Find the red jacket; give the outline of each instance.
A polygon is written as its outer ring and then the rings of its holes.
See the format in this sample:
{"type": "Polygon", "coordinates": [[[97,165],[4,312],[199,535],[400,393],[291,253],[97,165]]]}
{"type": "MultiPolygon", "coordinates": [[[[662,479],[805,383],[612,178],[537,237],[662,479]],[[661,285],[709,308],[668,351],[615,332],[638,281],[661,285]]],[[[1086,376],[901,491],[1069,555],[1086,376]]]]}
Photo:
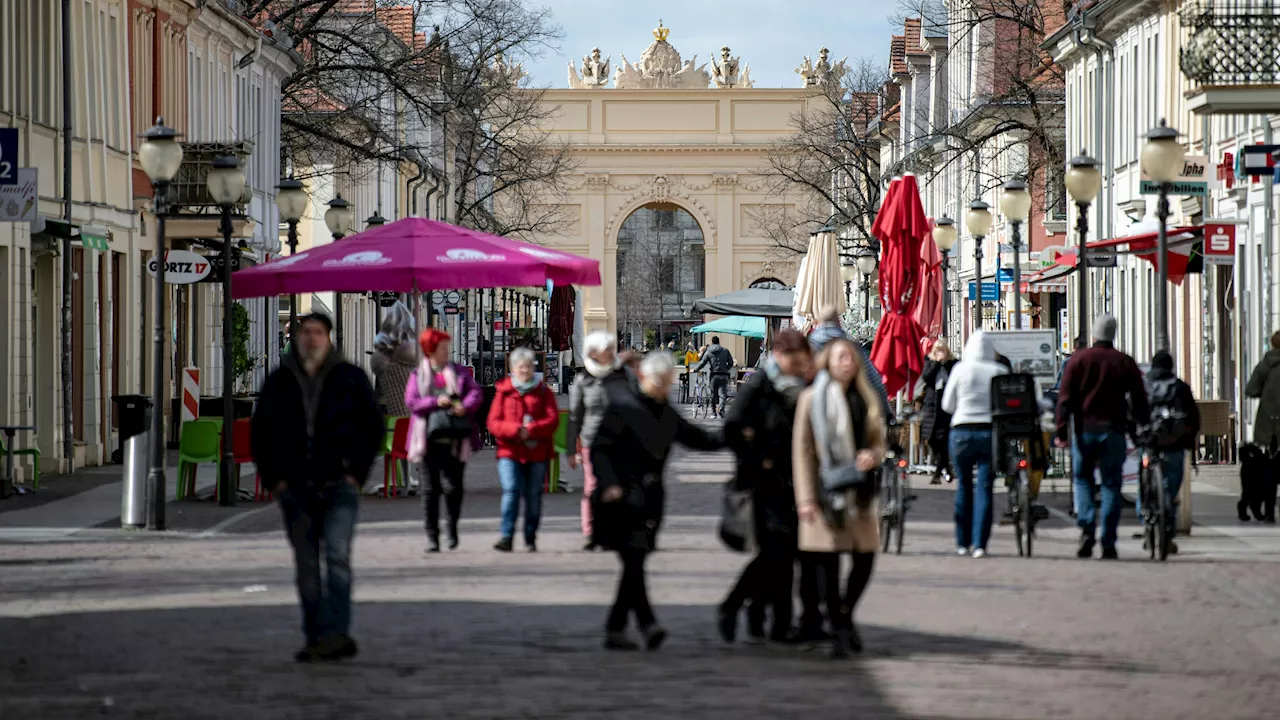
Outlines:
{"type": "Polygon", "coordinates": [[[523,396],[516,389],[508,376],[495,385],[496,392],[488,414],[488,429],[497,441],[497,457],[513,459],[520,463],[549,462],[554,454],[553,439],[559,425],[559,411],[556,396],[543,382],[523,396]],[[532,448],[518,436],[527,415],[531,417],[531,423],[528,427],[528,440],[536,443],[532,448]]]}

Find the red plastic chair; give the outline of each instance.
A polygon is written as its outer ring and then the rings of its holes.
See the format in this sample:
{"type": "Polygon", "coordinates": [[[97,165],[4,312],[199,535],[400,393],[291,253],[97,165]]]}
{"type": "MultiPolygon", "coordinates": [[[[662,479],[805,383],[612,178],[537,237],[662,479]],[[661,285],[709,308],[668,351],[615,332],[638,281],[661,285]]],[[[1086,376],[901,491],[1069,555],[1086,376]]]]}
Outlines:
{"type": "MultiPolygon", "coordinates": [[[[398,488],[401,484],[399,468],[402,461],[406,463],[406,476],[408,457],[407,451],[409,427],[409,418],[396,418],[392,436],[392,444],[389,452],[384,455],[384,497],[389,498],[393,497],[391,490],[391,482],[398,488]]],[[[407,477],[403,482],[407,486],[407,477]]]]}
{"type": "MultiPolygon", "coordinates": [[[[236,478],[240,478],[240,464],[254,462],[251,447],[252,443],[251,436],[251,419],[244,418],[234,421],[232,434],[233,454],[236,478]]],[[[255,488],[254,495],[255,501],[270,498],[272,491],[262,488],[260,475],[255,471],[255,488]]]]}

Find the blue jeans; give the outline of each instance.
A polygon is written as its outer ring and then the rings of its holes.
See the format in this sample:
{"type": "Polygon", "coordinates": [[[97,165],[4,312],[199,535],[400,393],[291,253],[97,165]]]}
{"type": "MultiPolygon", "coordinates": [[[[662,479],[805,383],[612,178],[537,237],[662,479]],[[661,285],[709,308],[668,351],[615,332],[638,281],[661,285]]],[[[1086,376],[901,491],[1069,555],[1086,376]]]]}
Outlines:
{"type": "Polygon", "coordinates": [[[503,493],[501,504],[501,538],[508,539],[513,537],[522,497],[525,508],[524,538],[527,545],[535,542],[540,519],[543,484],[548,466],[547,462],[521,463],[509,458],[500,458],[498,462],[498,472],[503,493]]]}
{"type": "Polygon", "coordinates": [[[280,495],[279,503],[284,519],[286,532],[293,549],[296,569],[296,582],[303,612],[303,629],[308,642],[312,644],[326,637],[348,634],[350,629],[352,573],[350,557],[359,501],[359,489],[343,482],[312,493],[299,493],[289,490],[280,495]],[[320,564],[320,547],[323,540],[327,580],[322,584],[320,564]]]}
{"type": "MultiPolygon", "coordinates": [[[[1175,535],[1178,523],[1176,509],[1180,490],[1184,477],[1185,450],[1170,450],[1162,452],[1162,477],[1167,506],[1170,510],[1168,537],[1172,539],[1175,535]]],[[[1141,493],[1140,487],[1136,497],[1136,511],[1140,518],[1142,514],[1141,493]]]]}
{"type": "Polygon", "coordinates": [[[1092,492],[1095,469],[1101,473],[1103,529],[1101,543],[1104,549],[1114,549],[1121,512],[1121,488],[1123,480],[1123,470],[1127,449],[1123,432],[1079,433],[1072,448],[1075,504],[1078,525],[1085,536],[1092,538],[1096,533],[1096,509],[1092,492]]]}
{"type": "Polygon", "coordinates": [[[992,430],[953,428],[950,433],[950,453],[953,467],[958,481],[955,498],[956,545],[960,548],[986,549],[990,537],[993,519],[992,430]]]}

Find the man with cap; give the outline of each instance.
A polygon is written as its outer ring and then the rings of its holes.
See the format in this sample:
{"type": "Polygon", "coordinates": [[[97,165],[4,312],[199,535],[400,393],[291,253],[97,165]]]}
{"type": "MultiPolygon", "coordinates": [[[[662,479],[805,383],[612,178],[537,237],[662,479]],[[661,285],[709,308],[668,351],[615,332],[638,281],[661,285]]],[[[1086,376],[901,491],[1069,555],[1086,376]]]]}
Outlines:
{"type": "Polygon", "coordinates": [[[1067,366],[1061,382],[1056,415],[1056,445],[1066,448],[1070,430],[1074,430],[1075,439],[1072,456],[1077,523],[1081,530],[1077,557],[1092,557],[1097,524],[1092,484],[1095,468],[1101,472],[1103,529],[1101,539],[1103,559],[1116,559],[1117,531],[1122,508],[1120,495],[1126,451],[1126,432],[1132,421],[1144,426],[1149,420],[1149,405],[1141,371],[1131,357],[1115,349],[1116,319],[1108,313],[1096,318],[1092,327],[1093,346],[1076,352],[1067,366]]]}
{"type": "Polygon", "coordinates": [[[331,322],[325,314],[313,313],[299,319],[294,351],[282,357],[280,366],[268,376],[262,388],[252,422],[252,452],[264,484],[274,488],[294,555],[306,644],[294,657],[299,663],[355,657],[358,648],[349,635],[352,579],[350,557],[360,491],[383,439],[384,425],[369,382],[363,370],[345,361],[330,343],[331,322]],[[321,546],[327,577],[321,578],[321,546]]]}

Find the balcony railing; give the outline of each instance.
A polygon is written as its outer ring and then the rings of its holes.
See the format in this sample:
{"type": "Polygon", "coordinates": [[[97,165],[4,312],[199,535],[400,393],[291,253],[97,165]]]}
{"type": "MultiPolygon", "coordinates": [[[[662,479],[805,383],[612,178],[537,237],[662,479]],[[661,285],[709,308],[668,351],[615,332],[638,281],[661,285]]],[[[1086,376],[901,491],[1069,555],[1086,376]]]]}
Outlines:
{"type": "MultiPolygon", "coordinates": [[[[173,184],[175,204],[171,212],[185,214],[217,214],[220,210],[207,190],[207,177],[214,159],[219,156],[227,155],[236,157],[244,168],[253,150],[253,143],[249,141],[234,143],[183,143],[184,154],[183,161],[173,184]]],[[[252,198],[252,189],[246,184],[240,205],[232,211],[240,216],[246,213],[246,207],[252,198]]]]}
{"type": "Polygon", "coordinates": [[[1196,84],[1203,87],[1280,84],[1280,3],[1270,0],[1201,0],[1190,4],[1180,12],[1182,25],[1191,29],[1190,37],[1180,52],[1180,66],[1183,73],[1196,84]]]}

